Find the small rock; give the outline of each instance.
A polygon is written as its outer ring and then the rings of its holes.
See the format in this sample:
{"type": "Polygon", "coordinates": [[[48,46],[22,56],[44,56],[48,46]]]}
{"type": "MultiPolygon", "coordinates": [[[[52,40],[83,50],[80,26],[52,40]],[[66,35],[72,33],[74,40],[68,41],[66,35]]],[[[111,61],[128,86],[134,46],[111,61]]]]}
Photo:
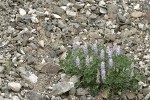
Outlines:
{"type": "Polygon", "coordinates": [[[26,71],[25,72],[20,74],[22,77],[32,83],[36,83],[38,78],[36,75],[31,73],[32,72],[26,71]]]}
{"type": "Polygon", "coordinates": [[[79,100],[76,96],[72,95],[69,95],[68,99],[71,100],[79,100]]]}
{"type": "Polygon", "coordinates": [[[115,41],[116,38],[116,34],[105,34],[105,38],[109,41],[115,41]]]}
{"type": "Polygon", "coordinates": [[[33,23],[38,23],[40,21],[35,17],[37,16],[33,16],[32,15],[31,20],[33,23]]]}
{"type": "Polygon", "coordinates": [[[140,29],[144,30],[142,29],[144,29],[144,24],[140,23],[138,23],[139,30],[140,29]]]}
{"type": "Polygon", "coordinates": [[[82,95],[80,98],[80,100],[87,100],[87,99],[85,95],[82,95]]]}
{"type": "Polygon", "coordinates": [[[132,12],[131,15],[132,17],[137,18],[142,17],[143,13],[139,11],[134,11],[136,12],[132,12]]]}
{"type": "Polygon", "coordinates": [[[61,82],[57,83],[57,84],[53,86],[53,89],[51,93],[53,94],[51,95],[60,95],[68,91],[72,88],[74,87],[74,83],[70,82],[61,82]]]}
{"type": "Polygon", "coordinates": [[[67,10],[66,13],[67,15],[72,17],[76,17],[77,14],[78,13],[70,10],[67,10]]]}
{"type": "Polygon", "coordinates": [[[95,32],[90,32],[88,35],[89,37],[95,39],[99,39],[100,38],[99,34],[98,34],[95,32]]]}
{"type": "Polygon", "coordinates": [[[106,4],[104,0],[101,0],[98,5],[100,6],[104,6],[106,4]]]}
{"type": "Polygon", "coordinates": [[[107,12],[106,8],[102,7],[100,7],[100,13],[104,14],[108,13],[107,12]]]}
{"type": "Polygon", "coordinates": [[[92,14],[88,17],[91,19],[96,19],[97,17],[97,15],[96,14],[92,14]]]}
{"type": "Polygon", "coordinates": [[[62,19],[61,18],[60,16],[56,14],[52,14],[54,18],[58,19],[62,19]]]}
{"type": "Polygon", "coordinates": [[[125,17],[118,13],[117,16],[118,14],[118,18],[120,22],[125,23],[126,19],[125,17]]]}
{"type": "Polygon", "coordinates": [[[44,47],[44,40],[40,40],[38,43],[43,49],[44,47]]]}
{"type": "Polygon", "coordinates": [[[150,14],[150,11],[149,11],[145,14],[145,18],[148,22],[149,24],[150,22],[150,16],[149,18],[150,14]]]}
{"type": "Polygon", "coordinates": [[[16,82],[9,82],[8,85],[8,87],[12,90],[17,92],[20,91],[21,87],[21,84],[16,82]]]}
{"type": "Polygon", "coordinates": [[[139,10],[140,8],[140,4],[136,4],[134,7],[135,10],[139,10]]]}
{"type": "Polygon", "coordinates": [[[69,94],[71,95],[75,95],[76,91],[76,88],[74,87],[70,89],[69,94]]]}
{"type": "Polygon", "coordinates": [[[20,8],[19,9],[19,14],[23,16],[26,15],[26,11],[24,9],[20,8]]]}
{"type": "Polygon", "coordinates": [[[144,96],[143,94],[139,94],[137,95],[138,99],[138,100],[142,100],[144,96]]]}
{"type": "Polygon", "coordinates": [[[146,95],[146,94],[150,93],[150,88],[144,88],[143,90],[143,94],[146,95]]]}
{"type": "Polygon", "coordinates": [[[45,65],[41,68],[41,72],[46,73],[53,74],[57,74],[61,69],[58,65],[49,63],[48,63],[44,64],[45,65]]]}
{"type": "Polygon", "coordinates": [[[81,88],[78,88],[76,92],[76,95],[81,96],[88,94],[88,93],[85,89],[81,88]]]}
{"type": "Polygon", "coordinates": [[[74,84],[78,82],[78,77],[74,75],[74,76],[71,77],[69,81],[74,83],[74,84]]]}
{"type": "Polygon", "coordinates": [[[42,95],[39,93],[31,91],[28,92],[29,95],[28,96],[29,100],[42,100],[42,95]]]}
{"type": "Polygon", "coordinates": [[[18,96],[14,96],[13,95],[12,100],[20,100],[18,96]]]}
{"type": "Polygon", "coordinates": [[[2,66],[0,66],[0,73],[3,73],[4,69],[4,67],[2,66]]]}
{"type": "Polygon", "coordinates": [[[130,93],[126,93],[128,94],[126,95],[129,100],[131,100],[135,99],[135,94],[131,92],[130,93]]]}

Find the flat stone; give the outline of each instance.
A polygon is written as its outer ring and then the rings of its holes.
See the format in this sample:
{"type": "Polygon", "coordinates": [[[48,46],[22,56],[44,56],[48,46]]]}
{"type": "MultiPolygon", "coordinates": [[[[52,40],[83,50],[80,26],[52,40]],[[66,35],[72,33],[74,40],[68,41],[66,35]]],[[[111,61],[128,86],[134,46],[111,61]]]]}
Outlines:
{"type": "Polygon", "coordinates": [[[0,66],[0,72],[1,74],[4,70],[4,67],[2,66],[0,66]]]}
{"type": "Polygon", "coordinates": [[[143,94],[139,94],[137,95],[138,99],[138,100],[142,100],[144,96],[143,94]]]}
{"type": "Polygon", "coordinates": [[[127,95],[126,95],[129,100],[132,100],[136,97],[134,93],[130,92],[131,93],[127,93],[127,95]]]}
{"type": "Polygon", "coordinates": [[[21,87],[21,84],[16,82],[9,82],[8,85],[8,87],[12,90],[17,92],[20,91],[21,87]]]}
{"type": "Polygon", "coordinates": [[[13,95],[12,100],[19,100],[21,99],[17,96],[14,96],[13,95]]]}
{"type": "Polygon", "coordinates": [[[64,14],[65,10],[60,7],[56,6],[54,6],[52,12],[56,14],[60,15],[64,14]]]}
{"type": "Polygon", "coordinates": [[[98,33],[94,32],[90,32],[88,35],[89,37],[95,39],[99,39],[100,37],[98,33]]]}
{"type": "Polygon", "coordinates": [[[144,18],[145,16],[145,18],[148,22],[149,24],[150,22],[150,11],[149,11],[145,14],[144,18]]]}
{"type": "Polygon", "coordinates": [[[28,96],[29,100],[42,100],[42,95],[39,93],[33,91],[29,91],[28,94],[28,96]]]}
{"type": "Polygon", "coordinates": [[[149,93],[150,93],[150,88],[144,88],[143,90],[143,94],[146,95],[149,93]]]}
{"type": "Polygon", "coordinates": [[[66,13],[67,15],[72,17],[76,17],[77,14],[78,13],[70,10],[67,10],[66,13]]]}
{"type": "Polygon", "coordinates": [[[28,81],[32,83],[36,83],[38,79],[38,77],[34,74],[32,72],[26,71],[24,73],[20,73],[21,77],[22,77],[28,81]]]}
{"type": "Polygon", "coordinates": [[[116,34],[105,34],[105,38],[109,41],[115,41],[116,38],[116,34]]]}
{"type": "Polygon", "coordinates": [[[85,89],[81,88],[78,88],[76,92],[76,95],[81,96],[88,94],[88,93],[85,89]]]}
{"type": "Polygon", "coordinates": [[[45,63],[41,69],[41,72],[46,73],[52,74],[56,74],[61,70],[62,70],[58,65],[49,63],[46,63],[46,65],[45,63]]]}
{"type": "Polygon", "coordinates": [[[132,12],[131,15],[132,17],[137,18],[142,17],[143,13],[139,11],[134,11],[136,12],[132,12]]]}
{"type": "Polygon", "coordinates": [[[68,91],[72,88],[74,87],[74,83],[70,82],[58,82],[57,84],[53,86],[53,89],[51,93],[53,95],[60,95],[67,92],[68,91]]]}

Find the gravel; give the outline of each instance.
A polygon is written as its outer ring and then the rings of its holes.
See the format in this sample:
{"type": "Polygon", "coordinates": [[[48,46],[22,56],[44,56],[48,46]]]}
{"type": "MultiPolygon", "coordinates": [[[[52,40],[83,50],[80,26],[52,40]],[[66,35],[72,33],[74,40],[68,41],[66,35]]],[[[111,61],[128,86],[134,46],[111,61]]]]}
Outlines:
{"type": "MultiPolygon", "coordinates": [[[[28,97],[31,100],[51,100],[96,100],[99,98],[105,98],[100,95],[96,96],[91,96],[93,94],[85,93],[86,89],[82,88],[76,88],[71,83],[70,87],[64,88],[67,90],[59,91],[55,97],[53,93],[54,89],[59,90],[63,85],[70,84],[69,82],[75,84],[78,80],[77,76],[72,76],[66,75],[58,65],[59,58],[64,59],[67,48],[71,46],[74,40],[78,45],[88,41],[92,43],[96,40],[100,43],[111,46],[115,43],[121,46],[122,51],[128,56],[136,61],[135,65],[140,69],[147,78],[147,83],[143,84],[141,89],[137,91],[137,94],[131,93],[127,93],[124,98],[132,99],[137,98],[140,100],[148,100],[150,97],[149,91],[150,69],[150,24],[150,6],[149,8],[150,1],[148,0],[102,0],[34,0],[2,0],[0,3],[0,71],[0,87],[1,91],[0,96],[0,100],[23,100],[28,97]]],[[[123,98],[118,96],[117,96],[113,98],[117,98],[123,98]]]]}

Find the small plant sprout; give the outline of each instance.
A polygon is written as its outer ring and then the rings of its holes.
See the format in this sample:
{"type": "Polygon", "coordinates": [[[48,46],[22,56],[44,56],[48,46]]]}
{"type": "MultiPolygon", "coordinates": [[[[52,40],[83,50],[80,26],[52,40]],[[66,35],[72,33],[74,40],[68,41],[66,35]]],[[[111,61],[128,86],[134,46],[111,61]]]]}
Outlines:
{"type": "Polygon", "coordinates": [[[82,47],[84,54],[88,54],[88,47],[87,43],[84,43],[84,45],[82,47]]]}
{"type": "Polygon", "coordinates": [[[100,70],[101,72],[101,78],[103,82],[104,82],[104,81],[106,78],[106,73],[105,66],[105,62],[101,62],[100,70]]]}
{"type": "Polygon", "coordinates": [[[80,67],[80,60],[78,56],[76,58],[76,66],[80,67]]]}
{"type": "Polygon", "coordinates": [[[113,66],[113,59],[111,58],[110,57],[108,62],[111,69],[113,66]]]}
{"type": "Polygon", "coordinates": [[[89,66],[90,64],[90,59],[88,55],[86,57],[86,65],[89,66]]]}
{"type": "Polygon", "coordinates": [[[95,54],[98,54],[98,50],[97,43],[94,43],[93,45],[93,49],[95,54]]]}
{"type": "Polygon", "coordinates": [[[100,59],[104,60],[105,56],[105,51],[102,49],[100,53],[100,59]]]}

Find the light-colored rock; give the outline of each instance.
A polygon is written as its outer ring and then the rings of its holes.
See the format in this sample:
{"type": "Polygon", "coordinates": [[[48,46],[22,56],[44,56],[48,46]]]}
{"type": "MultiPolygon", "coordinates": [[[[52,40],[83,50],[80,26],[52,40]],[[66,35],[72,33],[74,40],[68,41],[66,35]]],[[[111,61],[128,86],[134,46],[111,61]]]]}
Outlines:
{"type": "Polygon", "coordinates": [[[57,84],[53,86],[53,89],[51,93],[53,94],[51,95],[60,95],[68,91],[72,88],[74,87],[74,83],[72,82],[61,82],[57,83],[57,84]]]}
{"type": "Polygon", "coordinates": [[[68,16],[76,17],[77,14],[78,13],[70,10],[67,10],[66,13],[68,16]]]}
{"type": "Polygon", "coordinates": [[[144,96],[143,94],[139,94],[137,95],[138,99],[138,100],[142,100],[144,96]]]}
{"type": "Polygon", "coordinates": [[[143,91],[144,96],[145,95],[149,93],[150,93],[150,87],[148,88],[144,88],[143,91]]]}
{"type": "Polygon", "coordinates": [[[131,15],[132,17],[137,18],[142,17],[143,13],[139,11],[134,11],[136,12],[132,12],[131,15]]]}
{"type": "Polygon", "coordinates": [[[44,46],[44,40],[40,40],[38,43],[43,49],[44,46]]]}
{"type": "Polygon", "coordinates": [[[60,18],[62,17],[56,14],[52,14],[54,18],[58,19],[62,19],[60,18]]]}
{"type": "Polygon", "coordinates": [[[14,96],[13,95],[12,100],[20,100],[18,96],[14,96]]]}
{"type": "Polygon", "coordinates": [[[33,16],[32,15],[31,20],[33,23],[38,23],[40,21],[35,17],[37,16],[33,16]]]}
{"type": "Polygon", "coordinates": [[[34,74],[30,73],[32,72],[26,71],[20,74],[24,79],[25,79],[32,83],[36,83],[38,79],[38,77],[34,74]]]}
{"type": "Polygon", "coordinates": [[[19,9],[19,14],[23,16],[26,15],[26,11],[24,9],[20,8],[19,9]]]}
{"type": "Polygon", "coordinates": [[[78,77],[74,75],[74,76],[71,77],[69,81],[74,83],[74,84],[78,82],[78,77]]]}
{"type": "Polygon", "coordinates": [[[90,32],[88,35],[89,37],[95,39],[99,39],[100,37],[101,36],[97,33],[95,32],[90,32]]]}
{"type": "Polygon", "coordinates": [[[0,66],[0,72],[1,74],[4,70],[4,67],[2,66],[0,66]]]}
{"type": "Polygon", "coordinates": [[[100,13],[104,14],[108,13],[107,12],[106,8],[102,7],[100,7],[100,13]]]}
{"type": "Polygon", "coordinates": [[[17,92],[20,91],[21,87],[21,84],[16,82],[9,82],[8,85],[8,87],[12,90],[17,92]]]}
{"type": "Polygon", "coordinates": [[[127,93],[126,95],[129,100],[132,100],[136,98],[134,97],[136,97],[134,93],[130,92],[131,93],[127,93]]]}
{"type": "Polygon", "coordinates": [[[135,10],[139,10],[140,8],[140,4],[136,4],[134,7],[135,10]]]}
{"type": "Polygon", "coordinates": [[[76,96],[77,95],[81,96],[82,94],[82,96],[88,94],[87,90],[86,90],[82,88],[78,88],[76,92],[76,96]]]}

